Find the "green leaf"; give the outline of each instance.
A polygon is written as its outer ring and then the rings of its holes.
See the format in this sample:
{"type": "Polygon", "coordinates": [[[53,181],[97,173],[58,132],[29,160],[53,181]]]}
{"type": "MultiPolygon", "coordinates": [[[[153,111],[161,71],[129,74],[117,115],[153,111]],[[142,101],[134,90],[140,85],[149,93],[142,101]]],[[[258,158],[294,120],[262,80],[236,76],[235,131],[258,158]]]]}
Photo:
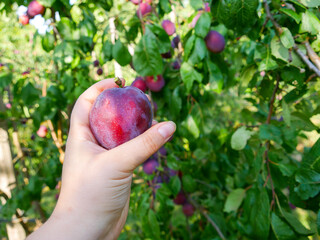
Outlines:
{"type": "Polygon", "coordinates": [[[294,10],[285,8],[281,8],[280,11],[293,18],[298,25],[301,21],[302,16],[295,12],[294,10]]]}
{"type": "Polygon", "coordinates": [[[182,80],[184,83],[186,87],[188,93],[189,93],[192,87],[194,81],[201,83],[203,79],[203,75],[198,72],[189,64],[185,62],[184,62],[181,67],[180,71],[182,80]]]}
{"type": "Polygon", "coordinates": [[[168,35],[162,27],[158,25],[154,24],[148,24],[146,27],[146,29],[150,30],[155,36],[155,38],[157,42],[160,54],[166,53],[171,50],[171,43],[170,39],[168,35]]]}
{"type": "Polygon", "coordinates": [[[193,115],[188,115],[187,119],[182,123],[182,124],[196,139],[199,138],[200,133],[199,126],[198,128],[197,124],[192,116],[193,115]]]}
{"type": "Polygon", "coordinates": [[[288,0],[286,1],[291,2],[296,5],[302,8],[302,9],[306,9],[306,7],[298,1],[296,0],[288,0]]]}
{"type": "Polygon", "coordinates": [[[105,41],[103,45],[101,50],[100,57],[102,61],[102,62],[106,62],[112,60],[113,46],[113,44],[109,41],[105,41]]]}
{"type": "Polygon", "coordinates": [[[178,87],[172,92],[174,93],[170,94],[171,98],[170,110],[173,115],[179,116],[182,106],[182,100],[180,96],[179,95],[179,87],[178,87]]]}
{"type": "Polygon", "coordinates": [[[304,184],[320,184],[320,173],[318,173],[315,171],[308,168],[300,168],[298,172],[296,174],[295,178],[297,182],[304,184]]]}
{"type": "Polygon", "coordinates": [[[290,49],[288,48],[292,48],[294,44],[294,40],[291,32],[288,28],[283,27],[282,29],[283,31],[281,35],[280,36],[281,43],[282,43],[284,47],[290,49]]]}
{"type": "Polygon", "coordinates": [[[284,99],[282,102],[283,116],[285,122],[290,128],[291,124],[291,118],[290,109],[288,105],[285,101],[284,99]]]}
{"type": "Polygon", "coordinates": [[[247,234],[254,239],[259,239],[263,240],[268,239],[269,232],[270,226],[270,204],[268,195],[266,189],[262,186],[260,187],[254,187],[248,190],[245,199],[243,209],[243,215],[242,226],[243,224],[247,234]]]}
{"type": "Polygon", "coordinates": [[[151,226],[152,223],[152,231],[155,237],[156,235],[157,237],[157,239],[160,235],[160,230],[159,223],[153,210],[151,208],[148,213],[148,219],[151,226]]]}
{"type": "Polygon", "coordinates": [[[10,72],[0,72],[0,89],[3,88],[7,87],[12,81],[13,77],[12,73],[10,72]]]}
{"type": "Polygon", "coordinates": [[[59,22],[58,21],[57,28],[61,36],[64,40],[73,40],[73,28],[74,28],[73,24],[70,20],[69,18],[64,17],[63,16],[59,22]]]}
{"type": "Polygon", "coordinates": [[[297,216],[296,216],[291,213],[284,211],[282,211],[283,215],[285,219],[291,226],[294,230],[295,231],[300,234],[306,236],[312,235],[316,232],[310,230],[303,226],[303,224],[298,220],[297,216]]]}
{"type": "Polygon", "coordinates": [[[294,190],[302,200],[307,200],[316,196],[320,191],[320,185],[319,183],[317,184],[301,184],[298,186],[294,188],[294,190]]]}
{"type": "Polygon", "coordinates": [[[220,23],[224,24],[227,28],[234,29],[240,33],[244,33],[248,32],[258,19],[257,13],[257,9],[259,5],[259,0],[222,0],[218,4],[214,4],[214,14],[217,18],[220,23]]]}
{"type": "Polygon", "coordinates": [[[181,188],[181,182],[179,176],[175,176],[171,178],[170,181],[170,185],[173,195],[177,195],[180,192],[181,188]]]}
{"type": "Polygon", "coordinates": [[[239,94],[242,94],[248,86],[249,83],[252,79],[257,70],[255,65],[251,65],[244,68],[241,73],[240,78],[239,94]]]}
{"type": "Polygon", "coordinates": [[[252,135],[253,133],[250,131],[246,130],[246,127],[244,126],[237,129],[232,136],[231,141],[231,145],[232,149],[236,150],[240,150],[244,149],[246,145],[248,140],[252,135]]]}
{"type": "Polygon", "coordinates": [[[188,39],[185,45],[184,52],[184,59],[186,62],[188,58],[194,48],[195,43],[196,39],[196,37],[197,36],[193,35],[189,38],[188,39]]]}
{"type": "Polygon", "coordinates": [[[319,209],[317,216],[317,220],[316,225],[317,223],[317,231],[319,236],[320,234],[320,211],[319,209]]]}
{"type": "Polygon", "coordinates": [[[275,235],[278,240],[287,240],[296,239],[295,233],[293,231],[284,221],[273,212],[272,214],[271,221],[272,228],[275,235]]]}
{"type": "Polygon", "coordinates": [[[40,91],[35,88],[32,83],[29,82],[22,90],[21,93],[21,98],[26,105],[30,105],[32,104],[39,99],[40,95],[40,91]]]}
{"type": "Polygon", "coordinates": [[[48,32],[42,37],[42,48],[47,52],[49,52],[54,49],[55,45],[55,40],[54,35],[48,32]]]}
{"type": "Polygon", "coordinates": [[[54,3],[56,0],[37,0],[40,4],[46,7],[51,7],[54,3]]]}
{"type": "Polygon", "coordinates": [[[194,65],[200,63],[205,57],[208,51],[206,47],[205,41],[201,38],[197,37],[195,41],[195,43],[193,51],[190,57],[189,58],[188,62],[192,65],[194,65]]]}
{"type": "Polygon", "coordinates": [[[218,91],[218,92],[222,90],[224,79],[221,71],[219,67],[208,58],[207,57],[207,61],[206,61],[209,74],[209,80],[211,88],[218,91]]]}
{"type": "Polygon", "coordinates": [[[125,66],[131,63],[132,58],[128,50],[122,43],[120,40],[118,40],[115,43],[114,47],[113,45],[113,54],[112,52],[113,57],[121,66],[125,66]]]}
{"type": "Polygon", "coordinates": [[[320,5],[320,0],[301,0],[299,1],[307,7],[312,8],[319,7],[320,5]]]}
{"type": "Polygon", "coordinates": [[[200,37],[203,38],[205,38],[209,31],[211,23],[211,17],[209,13],[207,12],[203,12],[205,13],[202,13],[195,26],[195,34],[200,37]]]}
{"type": "Polygon", "coordinates": [[[187,192],[193,192],[196,188],[196,183],[193,178],[192,176],[188,175],[183,175],[182,180],[183,189],[187,192]]]}
{"type": "Polygon", "coordinates": [[[225,203],[224,207],[224,211],[229,213],[233,211],[237,211],[241,204],[245,196],[245,190],[240,188],[232,191],[228,196],[225,203]]]}
{"type": "Polygon", "coordinates": [[[163,67],[163,63],[159,50],[156,38],[154,34],[147,28],[146,27],[146,32],[144,36],[143,36],[138,44],[135,49],[135,52],[133,58],[133,64],[135,69],[139,75],[144,76],[149,76],[160,75],[162,72],[163,67]]]}
{"type": "Polygon", "coordinates": [[[260,139],[265,140],[272,140],[279,144],[281,144],[283,143],[282,138],[282,134],[281,130],[277,127],[273,125],[267,124],[263,124],[262,126],[261,124],[259,131],[259,135],[260,139]]]}
{"type": "Polygon", "coordinates": [[[159,1],[161,9],[166,13],[170,13],[172,10],[171,5],[169,1],[170,0],[160,0],[160,3],[159,1]]]}
{"type": "Polygon", "coordinates": [[[191,5],[193,9],[197,10],[201,8],[203,8],[203,2],[198,0],[190,0],[190,5],[191,5]]]}
{"type": "Polygon", "coordinates": [[[300,26],[299,33],[303,33],[308,32],[314,35],[318,34],[320,31],[320,21],[314,13],[308,10],[304,13],[302,13],[302,22],[300,26]]]}

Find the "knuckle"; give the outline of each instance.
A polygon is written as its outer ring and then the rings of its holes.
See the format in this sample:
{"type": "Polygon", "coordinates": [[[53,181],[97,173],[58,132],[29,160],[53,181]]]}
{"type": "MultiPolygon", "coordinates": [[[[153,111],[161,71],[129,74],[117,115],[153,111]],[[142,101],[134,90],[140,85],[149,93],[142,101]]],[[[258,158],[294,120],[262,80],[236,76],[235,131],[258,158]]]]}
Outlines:
{"type": "Polygon", "coordinates": [[[149,156],[150,155],[151,155],[155,153],[158,149],[159,148],[157,143],[155,141],[151,134],[150,136],[149,134],[148,136],[148,134],[144,136],[143,140],[143,144],[149,156]]]}

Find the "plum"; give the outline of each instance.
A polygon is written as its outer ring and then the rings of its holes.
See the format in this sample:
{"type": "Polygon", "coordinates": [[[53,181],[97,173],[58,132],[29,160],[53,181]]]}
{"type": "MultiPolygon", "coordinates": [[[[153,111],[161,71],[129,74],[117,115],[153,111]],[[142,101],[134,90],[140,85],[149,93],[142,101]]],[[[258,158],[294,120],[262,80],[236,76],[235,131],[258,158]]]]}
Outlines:
{"type": "Polygon", "coordinates": [[[98,60],[96,60],[93,62],[94,66],[94,67],[98,67],[100,64],[98,60]]]}
{"type": "Polygon", "coordinates": [[[41,125],[37,131],[37,135],[42,138],[44,138],[46,135],[48,131],[47,127],[43,125],[41,125]]]}
{"type": "Polygon", "coordinates": [[[144,92],[146,92],[147,88],[146,82],[144,81],[143,77],[138,77],[132,82],[131,86],[135,87],[139,89],[144,92]]]}
{"type": "Polygon", "coordinates": [[[41,5],[38,1],[34,0],[28,5],[27,15],[31,18],[32,18],[37,15],[40,14],[42,15],[44,13],[45,9],[45,7],[41,5]]]}
{"type": "Polygon", "coordinates": [[[29,22],[29,17],[26,15],[21,15],[19,18],[19,23],[21,23],[23,25],[27,25],[29,22]]]}
{"type": "Polygon", "coordinates": [[[98,68],[97,71],[97,73],[99,76],[103,74],[103,69],[102,68],[98,68]]]}
{"type": "Polygon", "coordinates": [[[181,65],[179,61],[177,60],[172,63],[172,68],[176,70],[179,70],[181,67],[181,65]]]}
{"type": "Polygon", "coordinates": [[[130,0],[133,4],[138,5],[139,5],[139,3],[143,2],[140,0],[130,0]]]}
{"type": "Polygon", "coordinates": [[[162,25],[163,28],[169,36],[173,35],[175,32],[176,31],[174,23],[169,20],[163,20],[162,25]]]}
{"type": "Polygon", "coordinates": [[[195,209],[193,205],[189,203],[185,203],[183,206],[183,214],[184,212],[185,216],[190,217],[194,214],[195,209]]]}
{"type": "Polygon", "coordinates": [[[184,193],[181,191],[181,193],[180,191],[174,199],[173,202],[178,205],[184,205],[186,203],[187,199],[184,193]]]}
{"type": "Polygon", "coordinates": [[[90,127],[93,134],[100,145],[108,150],[118,146],[136,137],[144,132],[152,126],[152,109],[150,101],[142,91],[135,87],[129,86],[127,87],[113,88],[104,90],[96,99],[90,111],[89,117],[90,127]]]}
{"type": "Polygon", "coordinates": [[[155,92],[159,92],[164,87],[165,83],[164,78],[163,79],[162,75],[158,75],[157,77],[157,81],[156,79],[155,81],[153,76],[150,76],[146,77],[146,82],[147,86],[151,91],[155,92]]]}
{"type": "Polygon", "coordinates": [[[213,30],[211,30],[207,35],[205,38],[206,45],[209,51],[213,52],[214,53],[219,53],[223,51],[225,47],[225,40],[223,36],[218,32],[213,30]]]}
{"type": "Polygon", "coordinates": [[[142,3],[138,5],[140,6],[139,7],[136,13],[139,18],[140,18],[152,12],[152,7],[147,3],[142,3]]]}
{"type": "Polygon", "coordinates": [[[149,158],[143,165],[143,170],[146,174],[150,175],[154,173],[155,171],[156,173],[156,171],[159,166],[159,161],[158,163],[157,159],[153,158],[149,158]]]}
{"type": "Polygon", "coordinates": [[[178,48],[180,41],[180,36],[178,35],[176,36],[172,39],[171,44],[172,48],[178,48]]]}
{"type": "Polygon", "coordinates": [[[172,54],[170,50],[168,52],[161,54],[162,58],[166,59],[170,59],[172,56],[172,54]]]}
{"type": "Polygon", "coordinates": [[[207,12],[211,12],[211,9],[209,3],[205,3],[204,11],[205,10],[207,12]]]}

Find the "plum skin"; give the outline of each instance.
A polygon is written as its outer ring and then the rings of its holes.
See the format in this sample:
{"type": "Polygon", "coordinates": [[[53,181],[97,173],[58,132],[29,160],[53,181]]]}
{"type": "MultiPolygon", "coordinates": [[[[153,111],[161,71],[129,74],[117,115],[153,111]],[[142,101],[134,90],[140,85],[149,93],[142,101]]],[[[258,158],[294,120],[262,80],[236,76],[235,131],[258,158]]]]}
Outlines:
{"type": "Polygon", "coordinates": [[[130,87],[105,89],[97,98],[90,111],[89,118],[90,127],[93,134],[99,144],[108,150],[118,146],[138,136],[151,127],[152,123],[152,110],[151,103],[143,92],[137,88],[129,86],[130,87]]]}
{"type": "Polygon", "coordinates": [[[138,5],[140,6],[139,7],[136,13],[139,18],[140,18],[152,12],[152,7],[147,3],[142,3],[138,5]]]}
{"type": "Polygon", "coordinates": [[[165,83],[164,78],[163,79],[162,75],[158,75],[157,77],[157,81],[156,79],[155,81],[153,76],[147,76],[145,80],[146,80],[147,87],[152,91],[155,92],[159,92],[164,87],[165,83]]]}
{"type": "Polygon", "coordinates": [[[45,9],[45,7],[41,5],[38,1],[34,0],[28,5],[27,15],[31,18],[32,18],[37,15],[40,14],[42,15],[44,13],[45,9]]]}
{"type": "Polygon", "coordinates": [[[132,82],[131,86],[133,86],[141,90],[141,91],[146,92],[147,88],[147,87],[146,83],[142,77],[138,77],[132,82]]]}
{"type": "Polygon", "coordinates": [[[205,38],[206,45],[208,49],[208,50],[214,53],[219,53],[223,51],[225,47],[225,40],[224,38],[219,32],[211,30],[207,35],[205,38]]]}
{"type": "Polygon", "coordinates": [[[173,35],[174,34],[176,30],[175,31],[175,27],[174,23],[169,20],[163,20],[162,25],[163,28],[169,36],[173,35]]]}
{"type": "Polygon", "coordinates": [[[156,171],[159,166],[159,162],[155,158],[151,158],[147,160],[143,165],[143,170],[147,175],[151,175],[152,174],[156,171]]]}
{"type": "Polygon", "coordinates": [[[183,214],[184,212],[185,216],[190,217],[194,214],[195,209],[193,205],[189,203],[185,203],[183,206],[183,214]]]}

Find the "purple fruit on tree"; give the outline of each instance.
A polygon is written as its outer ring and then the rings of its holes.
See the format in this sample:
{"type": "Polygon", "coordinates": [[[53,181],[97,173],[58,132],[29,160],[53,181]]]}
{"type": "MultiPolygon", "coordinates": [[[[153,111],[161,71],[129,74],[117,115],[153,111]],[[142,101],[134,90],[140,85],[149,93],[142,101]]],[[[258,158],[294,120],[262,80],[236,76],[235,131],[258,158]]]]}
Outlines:
{"type": "Polygon", "coordinates": [[[131,86],[133,86],[139,89],[144,92],[146,92],[147,88],[147,85],[144,79],[142,78],[144,77],[138,77],[132,82],[131,86]]]}
{"type": "Polygon", "coordinates": [[[183,206],[183,214],[184,212],[185,216],[190,217],[194,214],[195,209],[193,205],[189,203],[185,203],[183,206]]]}
{"type": "Polygon", "coordinates": [[[147,86],[151,91],[155,92],[159,92],[164,87],[165,83],[164,78],[163,79],[162,75],[158,75],[156,81],[153,76],[150,76],[146,77],[146,82],[147,86]]]}
{"type": "Polygon", "coordinates": [[[27,14],[30,18],[32,18],[37,15],[40,14],[42,15],[44,13],[45,9],[45,7],[41,5],[38,1],[34,0],[28,5],[27,14]]]}
{"type": "Polygon", "coordinates": [[[176,31],[174,23],[169,20],[163,20],[162,25],[163,28],[169,36],[173,35],[175,32],[176,31]]]}
{"type": "Polygon", "coordinates": [[[156,172],[156,171],[159,166],[159,162],[155,158],[151,158],[147,160],[143,165],[143,170],[146,174],[150,175],[156,172]]]}
{"type": "Polygon", "coordinates": [[[103,69],[102,68],[98,68],[97,71],[97,73],[99,76],[103,74],[103,69]]]}
{"type": "Polygon", "coordinates": [[[93,62],[94,66],[94,67],[98,67],[100,64],[98,60],[96,60],[93,62]]]}
{"type": "Polygon", "coordinates": [[[208,50],[214,53],[219,53],[223,51],[225,47],[225,40],[224,38],[219,32],[211,30],[207,35],[205,38],[206,45],[208,49],[208,50]]]}
{"type": "Polygon", "coordinates": [[[178,35],[172,39],[171,44],[172,48],[178,48],[180,41],[180,36],[178,35]]]}
{"type": "Polygon", "coordinates": [[[138,9],[136,13],[139,18],[140,18],[152,12],[152,7],[147,3],[143,3],[139,4],[139,5],[138,9]]]}
{"type": "Polygon", "coordinates": [[[185,195],[181,190],[174,199],[173,202],[178,205],[182,205],[186,203],[187,201],[187,199],[185,195]]]}

